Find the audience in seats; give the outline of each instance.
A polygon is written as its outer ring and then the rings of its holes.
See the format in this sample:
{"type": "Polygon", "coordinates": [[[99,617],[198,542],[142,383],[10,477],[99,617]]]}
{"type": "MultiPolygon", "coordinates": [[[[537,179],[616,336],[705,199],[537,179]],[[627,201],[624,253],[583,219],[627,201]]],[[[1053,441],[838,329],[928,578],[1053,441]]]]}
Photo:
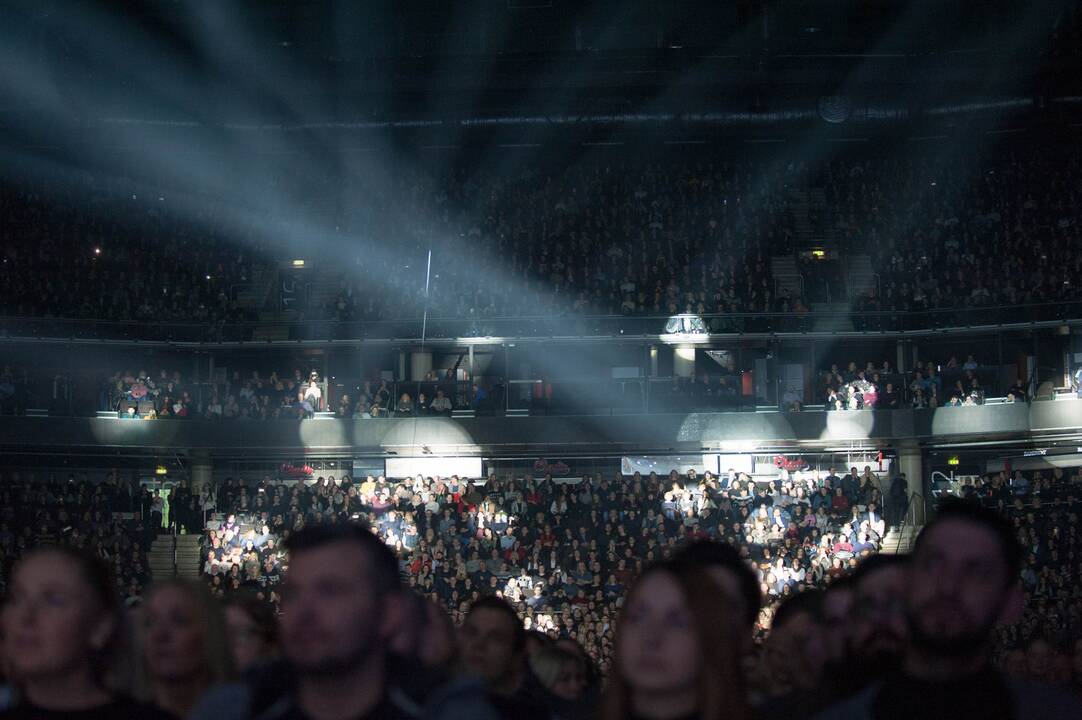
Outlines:
{"type": "MultiPolygon", "coordinates": [[[[228,381],[222,379],[198,381],[186,378],[178,371],[125,370],[117,372],[103,382],[99,390],[99,410],[115,410],[124,418],[232,420],[311,418],[315,412],[333,411],[335,417],[346,419],[399,417],[447,416],[456,408],[470,407],[490,413],[494,407],[487,383],[478,380],[466,390],[453,380],[397,384],[408,389],[395,398],[392,392],[393,384],[386,381],[354,383],[356,394],[351,395],[348,386],[325,387],[316,371],[305,377],[300,368],[280,375],[276,370],[265,376],[256,371],[246,374],[236,370],[228,381]]],[[[4,386],[0,383],[0,403],[4,386]]],[[[19,408],[26,406],[23,398],[19,408]]]]}
{"type": "Polygon", "coordinates": [[[918,538],[912,557],[876,554],[880,529],[873,472],[784,472],[776,484],[748,488],[749,477],[704,474],[590,479],[576,486],[516,479],[337,479],[288,487],[266,480],[254,489],[232,480],[211,493],[229,512],[213,520],[205,559],[212,589],[163,578],[119,616],[109,568],[82,562],[85,550],[65,543],[30,551],[5,578],[9,596],[2,613],[3,649],[17,708],[0,718],[88,711],[87,717],[262,718],[382,717],[499,718],[690,717],[760,717],[892,717],[894,712],[940,717],[1078,717],[1079,701],[1064,693],[1082,689],[1082,618],[1075,558],[1079,475],[1061,470],[994,473],[961,483],[918,538]],[[833,517],[824,503],[808,519],[808,489],[853,500],[848,512],[833,517]],[[63,615],[45,609],[52,598],[78,598],[63,615]],[[70,671],[64,692],[43,693],[70,671]],[[110,668],[103,676],[79,668],[110,668]],[[109,651],[118,662],[101,665],[109,651]]]}
{"type": "Polygon", "coordinates": [[[700,560],[723,575],[751,565],[754,575],[735,576],[726,583],[747,622],[748,643],[756,632],[761,589],[770,605],[824,582],[877,551],[888,528],[878,509],[883,503],[880,480],[867,466],[862,472],[855,467],[843,476],[805,471],[785,472],[774,482],[756,482],[739,473],[659,477],[587,478],[576,485],[509,477],[472,482],[458,478],[420,477],[392,482],[384,478],[317,478],[314,484],[280,485],[266,479],[252,488],[232,479],[216,490],[218,512],[204,539],[204,568],[213,593],[225,597],[247,590],[276,605],[286,560],[278,540],[302,525],[327,519],[363,519],[398,555],[409,587],[444,606],[459,625],[471,603],[490,593],[502,596],[521,615],[528,629],[576,640],[604,671],[612,664],[610,628],[624,590],[643,563],[670,557],[676,548],[699,539],[724,539],[740,550],[736,557],[705,557],[700,560]],[[817,503],[821,493],[829,496],[829,503],[817,503]]]}
{"type": "MultiPolygon", "coordinates": [[[[856,362],[849,362],[844,371],[835,363],[822,373],[822,400],[827,410],[894,409],[909,407],[916,409],[981,405],[985,403],[987,383],[998,384],[997,369],[980,367],[970,354],[964,364],[959,364],[956,357],[951,357],[945,365],[928,362],[916,362],[912,371],[898,374],[887,360],[879,368],[871,361],[859,369],[856,362]]],[[[1018,380],[1002,394],[1010,402],[1024,402],[1028,397],[1022,381],[1018,380]]]]}
{"type": "MultiPolygon", "coordinates": [[[[384,321],[421,317],[426,304],[462,324],[462,334],[493,334],[485,324],[495,316],[620,315],[710,315],[711,330],[756,329],[757,318],[726,318],[736,313],[801,313],[805,299],[774,292],[771,255],[792,253],[793,233],[789,194],[791,188],[822,188],[826,202],[807,217],[827,241],[866,251],[879,282],[861,297],[849,299],[845,271],[830,260],[804,265],[806,293],[815,302],[855,302],[857,329],[877,329],[896,311],[926,313],[928,326],[944,325],[953,311],[1035,303],[1056,304],[1079,300],[1078,227],[1069,211],[1079,171],[1079,150],[1050,144],[996,154],[869,151],[809,164],[710,153],[656,158],[621,155],[588,159],[565,169],[528,163],[511,174],[406,164],[375,182],[363,171],[305,179],[307,193],[315,182],[335,183],[337,191],[365,202],[340,202],[329,226],[343,237],[379,237],[392,252],[373,253],[369,247],[334,258],[340,271],[318,281],[312,302],[292,301],[305,320],[384,321]],[[432,238],[441,238],[429,275],[424,270],[432,238]]],[[[0,188],[0,218],[6,234],[4,262],[19,269],[0,280],[0,313],[8,316],[91,319],[113,321],[221,323],[255,316],[238,303],[238,290],[275,271],[264,228],[282,220],[260,217],[260,225],[238,222],[225,198],[206,197],[196,219],[172,193],[74,175],[24,179],[0,188]]],[[[265,178],[277,187],[290,187],[296,177],[265,178]]]]}
{"type": "Polygon", "coordinates": [[[151,492],[131,478],[119,478],[114,470],[102,482],[92,482],[83,474],[59,477],[52,473],[45,475],[24,471],[4,472],[4,482],[0,495],[0,585],[7,583],[12,563],[29,550],[38,547],[62,547],[83,550],[111,567],[123,598],[139,597],[150,581],[148,550],[158,532],[164,532],[160,515],[153,515],[154,498],[151,492]]]}

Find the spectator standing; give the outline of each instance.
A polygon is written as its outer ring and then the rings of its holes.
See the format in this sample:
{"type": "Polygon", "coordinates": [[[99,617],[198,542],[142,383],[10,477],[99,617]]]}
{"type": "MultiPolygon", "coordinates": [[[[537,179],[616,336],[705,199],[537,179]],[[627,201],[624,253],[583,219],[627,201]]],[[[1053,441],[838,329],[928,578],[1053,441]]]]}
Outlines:
{"type": "Polygon", "coordinates": [[[164,501],[160,490],[156,489],[153,492],[153,496],[150,508],[150,525],[152,533],[156,535],[160,532],[163,525],[164,501]]]}
{"type": "Polygon", "coordinates": [[[887,382],[883,393],[878,397],[877,404],[877,408],[884,409],[898,409],[900,406],[900,398],[898,392],[896,391],[892,382],[887,382]]]}
{"type": "Polygon", "coordinates": [[[898,526],[903,522],[905,514],[908,508],[908,488],[906,479],[904,474],[899,474],[892,479],[888,493],[886,507],[886,523],[888,528],[898,526]]]}

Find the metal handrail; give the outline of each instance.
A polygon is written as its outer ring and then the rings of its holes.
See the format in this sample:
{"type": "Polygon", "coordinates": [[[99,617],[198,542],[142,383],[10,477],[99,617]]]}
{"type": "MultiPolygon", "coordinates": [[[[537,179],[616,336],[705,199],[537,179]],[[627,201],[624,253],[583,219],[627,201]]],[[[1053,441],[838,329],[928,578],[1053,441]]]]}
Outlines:
{"type": "MultiPolygon", "coordinates": [[[[458,323],[483,322],[514,322],[518,323],[550,321],[639,321],[668,320],[673,315],[570,314],[570,313],[548,315],[496,316],[470,317],[445,316],[429,317],[428,322],[453,322],[458,323]]],[[[1082,300],[1062,302],[949,308],[936,308],[925,310],[890,310],[864,311],[860,314],[870,317],[920,317],[966,313],[985,314],[996,311],[1012,311],[1041,308],[1046,309],[1076,308],[1082,318],[1082,300]]],[[[158,322],[109,320],[101,318],[68,318],[21,316],[0,316],[0,323],[46,323],[63,324],[68,323],[82,327],[87,325],[202,328],[222,321],[210,322],[162,321],[158,322]]],[[[393,320],[354,320],[312,319],[304,321],[276,320],[247,320],[227,321],[225,325],[259,327],[270,325],[309,325],[314,323],[330,325],[392,326],[421,321],[422,316],[416,315],[393,320]]],[[[728,312],[696,315],[704,319],[735,318],[789,317],[791,312],[728,312]]],[[[850,316],[854,311],[808,311],[808,317],[850,316]]]]}
{"type": "Polygon", "coordinates": [[[924,495],[918,492],[912,492],[908,502],[903,524],[912,527],[920,527],[924,525],[926,518],[926,507],[924,495]],[[919,504],[915,503],[919,499],[919,504]]]}
{"type": "Polygon", "coordinates": [[[175,520],[175,512],[170,514],[174,516],[174,520],[171,522],[172,536],[172,555],[173,577],[177,577],[178,573],[178,560],[177,549],[178,545],[177,540],[177,527],[178,523],[175,520]]]}
{"type": "Polygon", "coordinates": [[[805,299],[805,278],[801,273],[798,272],[794,273],[785,273],[774,276],[774,296],[776,297],[780,296],[779,287],[782,281],[794,278],[798,280],[799,291],[798,292],[801,299],[805,299]]]}
{"type": "Polygon", "coordinates": [[[236,301],[240,290],[253,287],[255,284],[251,282],[241,282],[239,283],[234,283],[230,285],[229,296],[229,300],[236,301]]]}
{"type": "MultiPolygon", "coordinates": [[[[401,339],[420,337],[422,316],[389,321],[315,319],[270,321],[157,322],[13,317],[0,317],[0,335],[12,338],[43,338],[67,340],[159,340],[171,342],[250,341],[255,331],[276,328],[287,330],[288,340],[401,339]]],[[[1082,320],[1082,301],[913,311],[810,311],[803,313],[751,312],[693,315],[702,330],[681,332],[681,337],[758,333],[806,332],[814,319],[849,318],[878,333],[919,331],[957,327],[981,327],[1028,326],[1034,323],[1082,320]]],[[[565,315],[465,318],[451,317],[427,318],[428,336],[434,339],[453,337],[625,337],[666,335],[670,320],[688,315],[669,316],[565,315]]]]}
{"type": "Polygon", "coordinates": [[[881,283],[880,274],[873,272],[849,272],[846,277],[847,287],[847,294],[850,300],[856,300],[857,298],[853,296],[854,279],[860,277],[870,277],[874,279],[874,285],[877,298],[882,297],[881,288],[881,283]]]}

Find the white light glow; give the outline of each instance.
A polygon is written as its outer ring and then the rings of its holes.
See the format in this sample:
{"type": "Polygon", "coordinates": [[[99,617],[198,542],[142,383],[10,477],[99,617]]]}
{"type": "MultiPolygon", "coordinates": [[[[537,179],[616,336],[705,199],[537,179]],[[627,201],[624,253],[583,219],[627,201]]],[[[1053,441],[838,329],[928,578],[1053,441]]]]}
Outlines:
{"type": "Polygon", "coordinates": [[[720,444],[721,449],[728,452],[745,453],[755,452],[758,448],[758,442],[754,440],[739,439],[733,440],[723,440],[720,444]]]}

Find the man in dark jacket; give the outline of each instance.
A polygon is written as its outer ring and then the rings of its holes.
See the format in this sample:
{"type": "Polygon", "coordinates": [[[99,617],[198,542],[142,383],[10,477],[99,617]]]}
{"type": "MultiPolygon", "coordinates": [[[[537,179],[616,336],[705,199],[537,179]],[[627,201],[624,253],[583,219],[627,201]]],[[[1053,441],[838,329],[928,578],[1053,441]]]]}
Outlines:
{"type": "Polygon", "coordinates": [[[888,528],[900,525],[904,518],[908,504],[908,491],[907,482],[904,474],[900,474],[892,479],[886,502],[887,515],[886,520],[888,528]]]}

